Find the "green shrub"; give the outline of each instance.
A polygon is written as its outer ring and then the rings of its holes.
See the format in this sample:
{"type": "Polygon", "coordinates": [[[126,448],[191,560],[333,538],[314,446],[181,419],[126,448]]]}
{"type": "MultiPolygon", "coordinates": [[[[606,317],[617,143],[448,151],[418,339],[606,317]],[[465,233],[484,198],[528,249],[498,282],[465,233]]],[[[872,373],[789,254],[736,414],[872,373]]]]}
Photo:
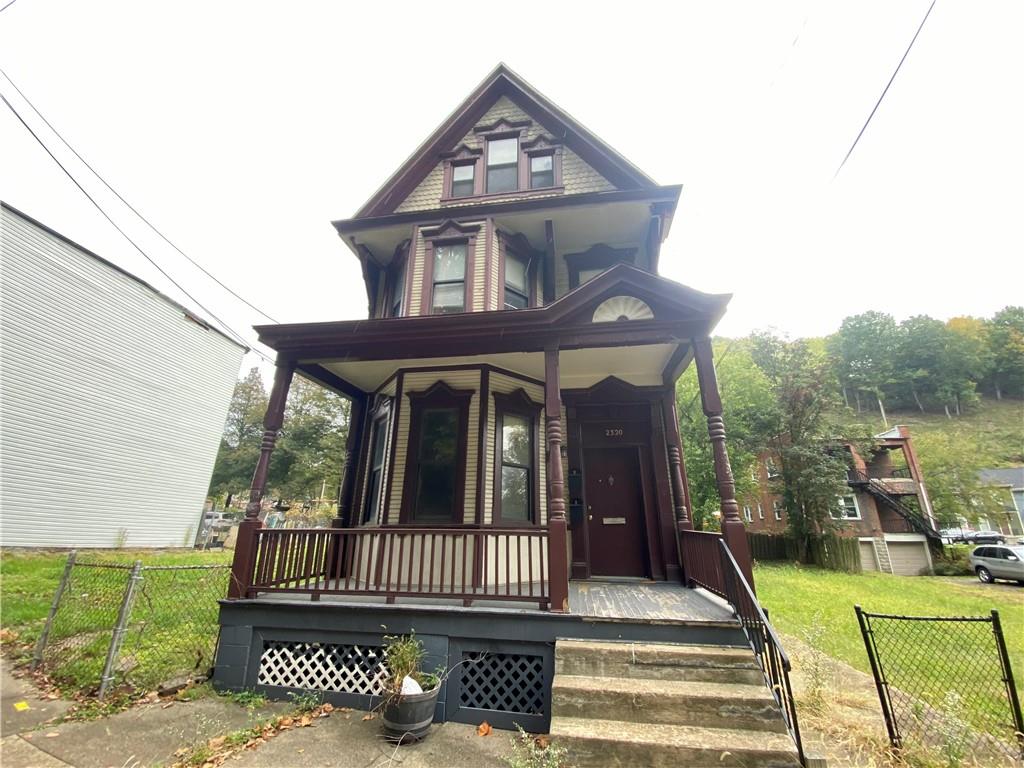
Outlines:
{"type": "Polygon", "coordinates": [[[973,571],[969,561],[970,547],[965,545],[945,546],[943,557],[934,559],[934,574],[940,576],[956,576],[971,575],[973,571]]]}

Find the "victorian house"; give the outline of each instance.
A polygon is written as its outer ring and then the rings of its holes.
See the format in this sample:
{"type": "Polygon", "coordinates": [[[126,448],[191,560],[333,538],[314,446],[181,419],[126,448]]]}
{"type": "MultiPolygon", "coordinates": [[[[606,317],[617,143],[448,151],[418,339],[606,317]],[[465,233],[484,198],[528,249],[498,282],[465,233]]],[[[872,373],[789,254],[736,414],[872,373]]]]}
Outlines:
{"type": "Polygon", "coordinates": [[[311,688],[349,706],[372,706],[387,666],[380,636],[415,630],[432,660],[450,669],[435,718],[551,732],[572,745],[579,764],[599,764],[611,749],[629,763],[632,745],[614,735],[625,719],[668,759],[742,755],[741,764],[796,764],[798,735],[783,653],[756,600],[746,535],[734,495],[709,338],[730,297],[704,293],[658,276],[661,247],[671,230],[681,187],[661,186],[504,65],[494,70],[352,217],[333,222],[343,244],[360,265],[368,302],[368,320],[259,326],[260,341],[277,351],[277,368],[247,515],[239,530],[230,595],[222,604],[216,683],[223,688],[256,687],[271,696],[311,688]],[[267,529],[258,516],[290,381],[302,375],[351,399],[351,420],[336,518],[329,529],[267,529]],[[674,400],[675,382],[689,364],[697,367],[721,496],[722,534],[693,531],[674,400]],[[662,677],[641,691],[631,678],[662,677]]]}

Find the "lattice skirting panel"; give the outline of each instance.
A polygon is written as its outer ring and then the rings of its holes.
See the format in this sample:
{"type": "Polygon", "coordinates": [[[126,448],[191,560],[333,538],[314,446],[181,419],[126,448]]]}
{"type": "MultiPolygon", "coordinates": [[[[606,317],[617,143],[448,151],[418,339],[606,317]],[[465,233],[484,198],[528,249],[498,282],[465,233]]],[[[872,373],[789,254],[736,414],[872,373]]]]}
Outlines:
{"type": "Polygon", "coordinates": [[[258,683],[264,685],[372,696],[381,696],[388,675],[383,646],[319,643],[269,640],[265,642],[259,666],[258,683]]]}
{"type": "Polygon", "coordinates": [[[502,728],[514,728],[517,723],[528,731],[545,732],[550,722],[550,691],[553,674],[553,655],[549,646],[501,643],[472,647],[469,642],[452,639],[449,658],[454,666],[448,689],[448,719],[476,723],[487,720],[491,725],[502,728]]]}

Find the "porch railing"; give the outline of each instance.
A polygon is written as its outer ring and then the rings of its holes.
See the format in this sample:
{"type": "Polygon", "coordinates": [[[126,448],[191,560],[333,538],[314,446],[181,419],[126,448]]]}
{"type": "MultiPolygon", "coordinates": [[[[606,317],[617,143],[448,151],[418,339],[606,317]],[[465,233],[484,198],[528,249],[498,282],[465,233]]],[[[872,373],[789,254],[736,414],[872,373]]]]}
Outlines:
{"type": "Polygon", "coordinates": [[[344,529],[257,529],[254,562],[246,593],[250,598],[260,593],[308,593],[314,601],[322,595],[351,595],[384,597],[388,603],[399,597],[422,597],[460,599],[466,606],[477,600],[537,602],[543,610],[550,601],[546,529],[487,528],[483,529],[450,528],[442,529],[402,527],[365,527],[344,529]]]}
{"type": "Polygon", "coordinates": [[[719,550],[719,546],[723,539],[720,533],[691,530],[684,530],[679,533],[686,579],[690,584],[699,586],[722,597],[726,597],[724,578],[719,550]]]}
{"type": "Polygon", "coordinates": [[[686,578],[689,584],[699,586],[724,598],[731,606],[757,659],[766,682],[781,711],[788,730],[796,745],[801,764],[805,764],[805,760],[790,677],[791,663],[776,632],[722,536],[718,533],[686,530],[679,532],[686,578]]]}

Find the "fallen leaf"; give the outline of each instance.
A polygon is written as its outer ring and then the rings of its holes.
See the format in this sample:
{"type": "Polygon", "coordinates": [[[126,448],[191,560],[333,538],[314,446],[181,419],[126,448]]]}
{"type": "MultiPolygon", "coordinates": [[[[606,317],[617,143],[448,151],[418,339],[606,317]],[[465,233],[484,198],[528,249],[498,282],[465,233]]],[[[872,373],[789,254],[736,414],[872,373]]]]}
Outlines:
{"type": "Polygon", "coordinates": [[[212,749],[216,750],[221,748],[224,744],[226,740],[226,736],[221,736],[212,739],[208,742],[208,746],[212,749]]]}
{"type": "Polygon", "coordinates": [[[14,710],[20,712],[30,710],[30,706],[27,701],[18,701],[13,704],[14,710]]]}
{"type": "Polygon", "coordinates": [[[175,702],[171,701],[161,705],[161,709],[166,709],[174,705],[175,702]]]}
{"type": "Polygon", "coordinates": [[[299,725],[303,727],[310,726],[312,722],[312,717],[308,714],[303,715],[299,723],[299,725]]]}
{"type": "Polygon", "coordinates": [[[375,719],[375,715],[373,713],[369,713],[362,718],[362,721],[369,721],[375,719]]]}
{"type": "Polygon", "coordinates": [[[61,733],[57,732],[50,732],[45,735],[46,738],[52,738],[59,737],[61,733]]]}
{"type": "Polygon", "coordinates": [[[299,749],[296,751],[300,754],[304,753],[305,750],[303,749],[299,749]]]}
{"type": "Polygon", "coordinates": [[[543,750],[548,748],[550,744],[550,740],[549,737],[542,735],[535,737],[535,743],[537,747],[543,750]]]}
{"type": "Polygon", "coordinates": [[[479,736],[487,736],[491,735],[493,728],[487,721],[483,721],[476,729],[479,736]]]}
{"type": "Polygon", "coordinates": [[[187,747],[182,747],[177,750],[173,753],[175,757],[180,757],[185,755],[189,751],[187,747]]]}
{"type": "Polygon", "coordinates": [[[329,713],[333,711],[334,709],[333,705],[329,703],[325,703],[322,707],[322,711],[325,713],[329,713]]]}
{"type": "Polygon", "coordinates": [[[279,721],[279,725],[282,727],[290,727],[294,721],[292,717],[286,716],[279,721]]]}

